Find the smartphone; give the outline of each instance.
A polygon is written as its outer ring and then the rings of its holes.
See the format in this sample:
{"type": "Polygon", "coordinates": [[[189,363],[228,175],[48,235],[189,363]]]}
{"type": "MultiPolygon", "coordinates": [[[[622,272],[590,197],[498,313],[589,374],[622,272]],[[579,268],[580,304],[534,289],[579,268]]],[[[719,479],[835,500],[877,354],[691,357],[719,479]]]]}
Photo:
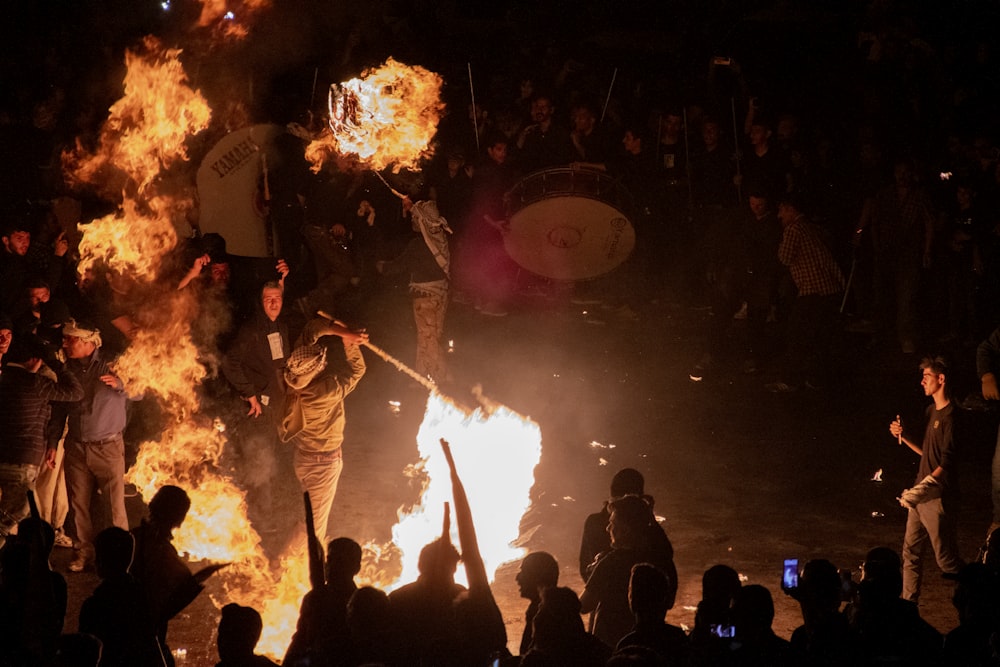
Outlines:
{"type": "Polygon", "coordinates": [[[721,638],[735,638],[735,626],[723,624],[710,624],[710,632],[714,635],[721,638]]]}
{"type": "Polygon", "coordinates": [[[798,586],[798,578],[799,574],[798,565],[798,558],[784,559],[782,582],[781,587],[785,592],[795,590],[798,586]]]}

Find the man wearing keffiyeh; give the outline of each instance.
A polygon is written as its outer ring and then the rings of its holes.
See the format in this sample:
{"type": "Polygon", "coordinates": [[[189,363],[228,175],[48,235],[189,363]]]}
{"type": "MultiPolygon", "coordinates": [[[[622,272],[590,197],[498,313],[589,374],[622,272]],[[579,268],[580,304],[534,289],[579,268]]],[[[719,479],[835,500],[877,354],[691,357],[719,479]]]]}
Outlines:
{"type": "Polygon", "coordinates": [[[322,544],[326,544],[328,519],[343,465],[341,449],[346,421],[343,400],[356,386],[367,369],[359,346],[369,340],[366,333],[353,331],[323,318],[317,318],[308,322],[285,367],[284,376],[288,389],[285,406],[285,414],[279,428],[280,439],[294,446],[293,467],[302,487],[310,495],[316,536],[322,544]],[[328,364],[328,349],[323,338],[338,335],[342,340],[347,364],[328,364]]]}

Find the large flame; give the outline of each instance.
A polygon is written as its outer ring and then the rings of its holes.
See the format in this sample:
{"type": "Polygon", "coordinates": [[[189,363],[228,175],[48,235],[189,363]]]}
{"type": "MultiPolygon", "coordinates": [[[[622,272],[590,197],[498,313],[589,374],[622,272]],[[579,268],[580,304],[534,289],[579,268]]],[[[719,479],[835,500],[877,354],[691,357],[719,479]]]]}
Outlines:
{"type": "MultiPolygon", "coordinates": [[[[523,557],[524,550],[516,545],[520,532],[520,520],[530,505],[530,491],[534,481],[534,471],[541,455],[541,435],[538,425],[502,405],[488,413],[481,408],[469,414],[440,394],[432,393],[428,400],[425,416],[417,435],[420,462],[417,466],[424,477],[424,488],[420,499],[412,508],[402,513],[392,531],[394,544],[402,551],[402,573],[399,581],[405,583],[417,579],[417,557],[423,546],[440,536],[444,502],[451,502],[452,492],[449,467],[438,442],[442,437],[450,443],[455,462],[468,494],[482,556],[490,579],[500,564],[523,557]]],[[[453,521],[452,543],[458,545],[457,526],[453,521]]]]}
{"type": "Polygon", "coordinates": [[[444,108],[440,95],[442,80],[439,75],[419,66],[408,66],[389,58],[383,66],[365,71],[361,77],[331,87],[329,95],[329,127],[306,148],[306,157],[318,172],[325,161],[335,155],[352,154],[367,167],[378,170],[391,166],[397,170],[401,168],[417,168],[421,159],[428,156],[430,143],[434,136],[444,108]]]}
{"type": "MultiPolygon", "coordinates": [[[[260,610],[265,630],[257,650],[272,656],[282,656],[293,634],[301,600],[309,587],[305,540],[294,541],[275,563],[266,556],[248,516],[245,494],[220,462],[226,444],[225,423],[201,413],[196,388],[206,376],[206,353],[194,343],[191,323],[213,315],[189,290],[179,292],[155,282],[161,263],[178,241],[176,215],[191,205],[184,195],[169,196],[163,172],[188,160],[184,141],[209,123],[210,109],[198,93],[190,89],[176,50],[165,49],[149,37],[142,55],[128,53],[124,97],[112,107],[94,154],[79,149],[63,158],[71,182],[95,184],[124,197],[119,211],[81,227],[81,270],[100,263],[121,279],[120,284],[143,293],[127,352],[115,363],[130,393],[158,401],[165,415],[163,429],[156,439],[141,444],[137,461],[127,474],[147,501],[165,483],[185,487],[193,502],[187,518],[175,535],[176,547],[191,558],[232,563],[217,576],[224,590],[216,605],[234,601],[260,610]]],[[[420,497],[401,517],[393,532],[393,545],[366,544],[362,582],[390,588],[415,578],[419,549],[440,535],[442,504],[451,498],[450,475],[437,440],[449,440],[476,519],[481,551],[488,571],[522,554],[516,543],[541,449],[539,426],[505,408],[468,414],[443,396],[432,392],[417,439],[420,461],[414,467],[423,481],[420,497]]],[[[384,66],[342,86],[337,100],[345,113],[333,114],[329,144],[323,149],[353,153],[373,168],[413,166],[426,150],[440,116],[440,77],[421,68],[408,68],[390,60],[384,66]]],[[[206,0],[202,16],[218,14],[221,3],[206,0]]]]}
{"type": "Polygon", "coordinates": [[[115,176],[104,171],[108,168],[122,172],[134,183],[140,193],[144,192],[161,172],[178,161],[187,160],[186,141],[193,134],[207,127],[211,116],[210,108],[202,96],[187,85],[187,76],[179,57],[182,50],[165,48],[154,37],[145,37],[142,52],[126,51],[127,74],[124,80],[124,96],[113,105],[103,129],[97,151],[89,156],[79,144],[76,150],[63,156],[68,176],[73,180],[86,183],[106,182],[115,176]]]}

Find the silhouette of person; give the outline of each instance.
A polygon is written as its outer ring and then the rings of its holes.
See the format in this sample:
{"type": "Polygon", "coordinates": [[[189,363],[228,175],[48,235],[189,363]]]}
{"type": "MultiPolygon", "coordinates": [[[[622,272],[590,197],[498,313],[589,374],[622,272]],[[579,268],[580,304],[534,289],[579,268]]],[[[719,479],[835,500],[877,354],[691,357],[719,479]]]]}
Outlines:
{"type": "Polygon", "coordinates": [[[190,499],[185,491],[177,486],[165,485],[156,492],[149,503],[149,517],[131,531],[136,543],[133,561],[129,571],[140,583],[150,606],[151,617],[168,667],[173,665],[173,658],[166,641],[168,621],[190,604],[203,589],[203,582],[226,564],[215,564],[207,566],[192,574],[187,565],[180,557],[172,543],[172,532],[182,524],[190,507],[190,499]]]}
{"type": "Polygon", "coordinates": [[[616,653],[635,646],[647,648],[654,652],[660,665],[687,665],[690,651],[687,636],[681,628],[667,623],[665,619],[671,594],[671,584],[664,573],[658,568],[648,563],[641,563],[633,566],[629,583],[628,599],[635,621],[634,629],[617,643],[616,653]]]}
{"type": "Polygon", "coordinates": [[[303,598],[296,630],[283,661],[284,665],[313,665],[324,656],[329,656],[348,641],[347,614],[348,601],[357,590],[354,578],[361,569],[362,550],[359,544],[346,536],[331,540],[328,546],[325,567],[325,585],[310,591],[303,598]]]}
{"type": "MultiPolygon", "coordinates": [[[[585,521],[581,543],[579,560],[581,577],[586,582],[597,557],[611,549],[610,537],[607,530],[610,517],[610,511],[608,507],[610,501],[606,500],[600,511],[589,515],[585,521]]],[[[642,496],[644,492],[644,478],[640,472],[631,468],[624,468],[616,473],[611,481],[610,494],[611,500],[629,494],[642,496]]]]}
{"type": "Polygon", "coordinates": [[[67,602],[67,585],[62,575],[50,569],[49,559],[54,543],[55,534],[50,524],[30,516],[17,524],[17,534],[9,537],[0,554],[0,664],[13,667],[31,667],[48,664],[52,661],[63,626],[67,602]]]}
{"type": "Polygon", "coordinates": [[[580,615],[581,611],[580,602],[575,592],[565,587],[553,587],[542,591],[539,609],[533,621],[533,638],[530,650],[521,658],[520,667],[548,667],[552,665],[572,665],[576,667],[603,667],[611,654],[611,649],[597,638],[586,632],[580,615]]]}
{"type": "Polygon", "coordinates": [[[112,526],[102,531],[95,537],[96,565],[98,574],[102,580],[90,597],[85,600],[80,611],[79,631],[99,638],[103,646],[101,661],[102,667],[126,667],[164,664],[147,600],[139,580],[127,572],[134,555],[134,539],[128,531],[112,526]]]}
{"type": "Polygon", "coordinates": [[[525,626],[520,645],[519,654],[524,655],[530,646],[532,638],[532,622],[537,613],[541,598],[541,591],[546,588],[557,586],[558,582],[559,568],[555,558],[546,552],[534,552],[528,554],[523,560],[516,579],[521,597],[530,601],[525,614],[525,626]]]}
{"type": "MultiPolygon", "coordinates": [[[[581,597],[581,606],[584,613],[594,612],[591,622],[591,631],[609,646],[616,646],[619,640],[632,629],[634,619],[628,603],[628,588],[632,567],[639,563],[648,562],[663,569],[669,581],[676,582],[676,570],[673,563],[673,550],[668,538],[659,526],[647,501],[636,495],[627,495],[610,501],[611,514],[608,526],[612,548],[598,559],[581,597]]],[[[667,602],[669,608],[673,606],[677,585],[672,583],[667,602]]]]}
{"type": "Polygon", "coordinates": [[[218,629],[217,645],[220,660],[215,667],[277,667],[277,664],[266,657],[254,654],[254,649],[261,636],[263,625],[260,614],[253,608],[232,603],[223,606],[218,629]]]}

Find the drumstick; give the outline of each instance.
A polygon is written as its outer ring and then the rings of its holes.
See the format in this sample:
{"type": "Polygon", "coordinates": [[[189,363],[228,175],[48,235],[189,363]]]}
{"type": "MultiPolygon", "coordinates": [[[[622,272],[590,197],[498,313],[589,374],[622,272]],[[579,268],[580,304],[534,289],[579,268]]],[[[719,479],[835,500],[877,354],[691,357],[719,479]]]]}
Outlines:
{"type": "Polygon", "coordinates": [[[900,415],[898,414],[897,413],[896,420],[898,424],[899,422],[900,427],[900,431],[897,437],[898,443],[898,444],[902,444],[902,432],[900,415]]]}

